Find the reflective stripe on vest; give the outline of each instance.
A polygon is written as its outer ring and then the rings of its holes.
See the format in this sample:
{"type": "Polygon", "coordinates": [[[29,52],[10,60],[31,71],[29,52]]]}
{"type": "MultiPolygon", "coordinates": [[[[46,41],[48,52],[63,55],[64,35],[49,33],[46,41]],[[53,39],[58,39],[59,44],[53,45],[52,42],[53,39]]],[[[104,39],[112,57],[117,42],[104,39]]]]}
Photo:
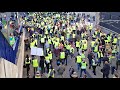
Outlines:
{"type": "Polygon", "coordinates": [[[102,58],[103,56],[103,54],[99,52],[97,52],[98,56],[99,59],[100,57],[100,53],[102,58]]]}
{"type": "Polygon", "coordinates": [[[95,66],[97,65],[94,59],[92,59],[92,65],[95,66]]]}
{"type": "Polygon", "coordinates": [[[25,64],[30,64],[30,57],[29,60],[28,62],[26,57],[26,59],[25,64]]]}

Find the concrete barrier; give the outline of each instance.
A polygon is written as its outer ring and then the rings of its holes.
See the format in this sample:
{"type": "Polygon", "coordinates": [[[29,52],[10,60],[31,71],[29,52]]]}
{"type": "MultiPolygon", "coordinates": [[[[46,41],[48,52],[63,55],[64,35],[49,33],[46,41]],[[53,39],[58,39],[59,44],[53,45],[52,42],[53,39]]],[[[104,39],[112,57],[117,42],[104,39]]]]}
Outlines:
{"type": "Polygon", "coordinates": [[[22,78],[23,74],[23,70],[24,56],[24,45],[25,33],[23,29],[23,36],[22,34],[21,44],[19,48],[19,52],[20,50],[18,57],[17,65],[18,69],[18,78],[22,78]]]}
{"type": "Polygon", "coordinates": [[[5,78],[6,77],[5,72],[5,67],[4,64],[5,66],[4,61],[1,57],[0,60],[0,78],[5,78]]]}

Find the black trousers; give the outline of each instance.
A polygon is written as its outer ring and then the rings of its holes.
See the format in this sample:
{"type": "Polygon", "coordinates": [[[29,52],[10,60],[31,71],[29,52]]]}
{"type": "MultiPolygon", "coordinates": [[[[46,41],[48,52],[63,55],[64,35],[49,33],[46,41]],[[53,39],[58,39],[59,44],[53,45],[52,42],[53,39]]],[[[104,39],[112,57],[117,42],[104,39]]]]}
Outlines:
{"type": "Polygon", "coordinates": [[[109,74],[104,74],[103,72],[103,78],[106,78],[104,77],[109,78],[109,74]]]}
{"type": "Polygon", "coordinates": [[[47,73],[49,73],[49,63],[46,63],[47,73]]]}
{"type": "Polygon", "coordinates": [[[96,75],[96,66],[92,66],[94,75],[96,75]]]}
{"type": "Polygon", "coordinates": [[[36,72],[37,71],[37,67],[34,67],[34,76],[36,72]]]}
{"type": "Polygon", "coordinates": [[[29,75],[30,65],[31,64],[26,64],[27,73],[27,77],[29,75]]]}

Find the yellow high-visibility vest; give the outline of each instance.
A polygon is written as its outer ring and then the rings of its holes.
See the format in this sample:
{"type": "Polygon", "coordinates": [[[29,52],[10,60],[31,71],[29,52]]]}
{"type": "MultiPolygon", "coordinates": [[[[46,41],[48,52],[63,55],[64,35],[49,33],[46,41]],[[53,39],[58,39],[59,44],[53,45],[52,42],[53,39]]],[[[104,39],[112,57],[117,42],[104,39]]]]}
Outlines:
{"type": "Polygon", "coordinates": [[[91,41],[91,47],[94,47],[95,41],[91,41]]]}
{"type": "Polygon", "coordinates": [[[61,42],[63,40],[64,42],[64,36],[61,36],[61,42]]]}
{"type": "Polygon", "coordinates": [[[86,50],[87,48],[87,44],[84,44],[83,49],[86,50]]]}
{"type": "Polygon", "coordinates": [[[35,42],[31,42],[30,44],[30,48],[34,47],[35,46],[35,42]]]}
{"type": "Polygon", "coordinates": [[[41,41],[42,44],[43,42],[44,44],[45,40],[42,36],[41,41]]]}
{"type": "Polygon", "coordinates": [[[49,54],[48,55],[50,60],[52,60],[52,53],[51,53],[49,54]]]}
{"type": "Polygon", "coordinates": [[[117,42],[117,38],[114,38],[113,41],[114,44],[118,43],[117,42]]]}
{"type": "Polygon", "coordinates": [[[39,60],[35,59],[33,61],[32,59],[33,65],[33,67],[38,67],[38,61],[39,60]]]}
{"type": "Polygon", "coordinates": [[[76,41],[76,47],[80,47],[80,42],[78,41],[76,41]]]}
{"type": "Polygon", "coordinates": [[[82,62],[82,59],[80,55],[78,56],[77,57],[77,61],[75,62],[80,63],[82,62]]]}
{"type": "Polygon", "coordinates": [[[71,49],[69,48],[71,48],[69,44],[67,46],[66,44],[66,49],[69,50],[71,49]]]}
{"type": "Polygon", "coordinates": [[[60,52],[60,59],[64,59],[65,57],[65,52],[60,52]]]}
{"type": "Polygon", "coordinates": [[[74,39],[76,35],[75,34],[71,35],[73,36],[74,39]]]}
{"type": "Polygon", "coordinates": [[[81,65],[81,69],[86,69],[87,65],[87,63],[85,62],[83,63],[82,61],[81,65]]]}
{"type": "Polygon", "coordinates": [[[85,54],[83,52],[81,55],[82,60],[83,59],[85,58],[85,54]]]}
{"type": "Polygon", "coordinates": [[[48,39],[48,43],[51,44],[52,44],[51,41],[51,39],[48,39]]]}
{"type": "Polygon", "coordinates": [[[98,46],[99,45],[95,46],[94,51],[94,52],[98,52],[98,46]]]}
{"type": "Polygon", "coordinates": [[[99,59],[100,57],[100,53],[102,58],[103,56],[103,54],[99,52],[97,52],[98,56],[99,59]]]}

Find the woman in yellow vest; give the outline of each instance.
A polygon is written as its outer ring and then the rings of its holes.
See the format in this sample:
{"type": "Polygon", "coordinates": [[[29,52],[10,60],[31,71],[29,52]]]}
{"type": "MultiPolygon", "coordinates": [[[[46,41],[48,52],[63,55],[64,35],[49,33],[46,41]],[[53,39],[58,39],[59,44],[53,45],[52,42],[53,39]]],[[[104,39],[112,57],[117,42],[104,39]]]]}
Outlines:
{"type": "Polygon", "coordinates": [[[35,76],[35,72],[36,72],[39,65],[38,66],[38,62],[37,58],[36,58],[32,60],[32,64],[34,69],[34,74],[35,76]]]}

